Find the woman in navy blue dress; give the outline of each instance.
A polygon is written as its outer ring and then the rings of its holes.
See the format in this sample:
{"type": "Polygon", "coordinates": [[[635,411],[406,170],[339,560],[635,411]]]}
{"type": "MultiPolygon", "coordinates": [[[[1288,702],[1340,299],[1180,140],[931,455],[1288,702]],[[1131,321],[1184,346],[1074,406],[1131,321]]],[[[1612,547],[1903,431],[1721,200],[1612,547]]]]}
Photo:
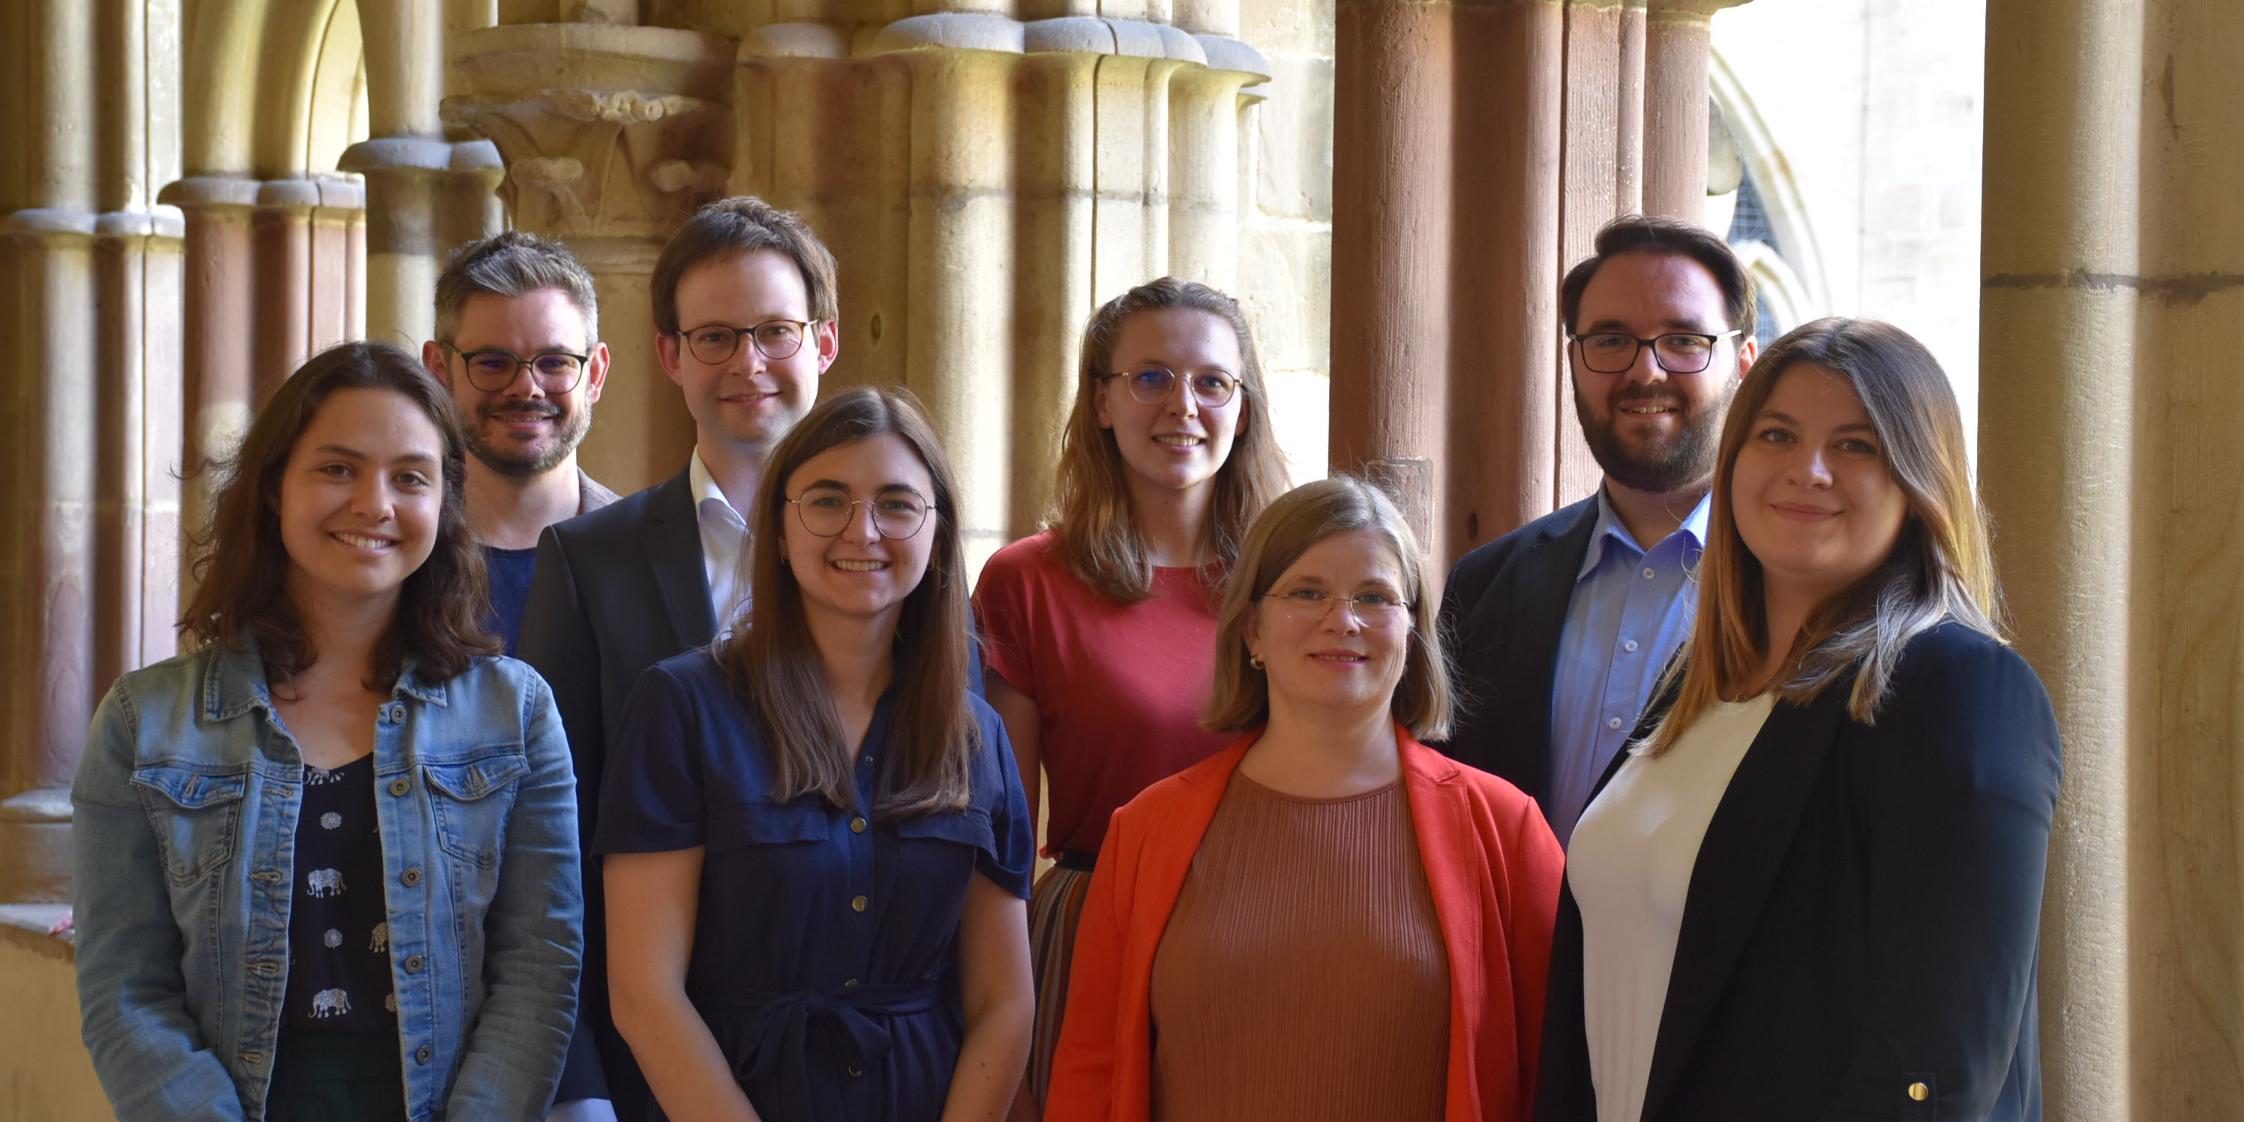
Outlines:
{"type": "Polygon", "coordinates": [[[751,624],[724,641],[652,666],[634,688],[607,768],[595,852],[603,857],[615,1018],[668,1118],[962,1122],[1002,1118],[1024,1068],[1033,1006],[1025,917],[1033,829],[1000,723],[968,689],[967,613],[953,476],[918,405],[907,393],[855,389],[818,406],[776,447],[754,512],[751,624]]]}

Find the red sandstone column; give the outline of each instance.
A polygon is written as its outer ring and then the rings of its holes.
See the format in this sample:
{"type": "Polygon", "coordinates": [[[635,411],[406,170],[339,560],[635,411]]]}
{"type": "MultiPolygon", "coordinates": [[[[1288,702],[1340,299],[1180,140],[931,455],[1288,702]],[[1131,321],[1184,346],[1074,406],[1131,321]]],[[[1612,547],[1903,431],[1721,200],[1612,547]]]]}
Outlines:
{"type": "MultiPolygon", "coordinates": [[[[1432,555],[1445,554],[1435,526],[1447,438],[1442,416],[1452,356],[1450,335],[1453,162],[1456,145],[1456,8],[1452,3],[1391,0],[1343,0],[1338,4],[1334,140],[1330,463],[1335,471],[1360,471],[1389,486],[1432,555]]],[[[1475,137],[1475,144],[1502,145],[1513,137],[1475,137]]]]}
{"type": "Polygon", "coordinates": [[[1645,145],[1644,212],[1701,221],[1705,210],[1709,95],[1709,21],[1714,12],[1745,0],[1650,0],[1646,21],[1644,141],[1645,145]]]}

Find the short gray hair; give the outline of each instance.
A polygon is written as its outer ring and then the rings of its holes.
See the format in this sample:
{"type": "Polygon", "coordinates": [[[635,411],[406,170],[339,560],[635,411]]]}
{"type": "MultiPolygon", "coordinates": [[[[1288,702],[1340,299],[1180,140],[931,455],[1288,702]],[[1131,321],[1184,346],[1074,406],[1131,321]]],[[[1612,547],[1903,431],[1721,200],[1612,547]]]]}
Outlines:
{"type": "Polygon", "coordinates": [[[563,292],[586,318],[587,348],[599,340],[597,299],[591,275],[564,245],[521,231],[506,231],[495,236],[463,244],[449,255],[436,284],[436,334],[440,341],[449,342],[457,328],[461,311],[470,296],[490,294],[511,298],[548,288],[563,292]]]}

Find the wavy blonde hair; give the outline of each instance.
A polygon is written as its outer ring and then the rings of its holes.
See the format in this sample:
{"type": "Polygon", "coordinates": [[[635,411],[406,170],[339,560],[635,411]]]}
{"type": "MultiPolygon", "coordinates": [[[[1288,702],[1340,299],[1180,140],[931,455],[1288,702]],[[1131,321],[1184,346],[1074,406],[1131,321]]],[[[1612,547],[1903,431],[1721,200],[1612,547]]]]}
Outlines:
{"type": "Polygon", "coordinates": [[[1213,505],[1202,533],[1199,567],[1206,573],[1220,573],[1236,559],[1249,522],[1288,484],[1284,462],[1269,420],[1269,400],[1252,332],[1238,303],[1227,294],[1198,283],[1164,276],[1107,301],[1088,321],[1081,346],[1075,403],[1063,434],[1057,478],[1055,531],[1062,559],[1077,576],[1102,595],[1123,605],[1143,601],[1151,595],[1152,567],[1143,533],[1130,501],[1123,460],[1112,431],[1099,426],[1095,399],[1102,379],[1112,372],[1112,351],[1121,327],[1136,314],[1175,308],[1203,312],[1223,320],[1233,329],[1241,355],[1240,390],[1245,399],[1230,454],[1216,473],[1213,505]]]}
{"type": "Polygon", "coordinates": [[[1881,321],[1832,317],[1805,324],[1777,340],[1749,370],[1727,413],[1717,458],[1706,547],[1700,563],[1697,620],[1683,654],[1663,675],[1661,693],[1672,686],[1676,700],[1642,741],[1646,754],[1663,753],[1711,704],[1751,688],[1768,651],[1762,568],[1738,532],[1730,495],[1738,456],[1777,382],[1797,366],[1817,367],[1846,380],[1868,412],[1891,476],[1904,494],[1906,509],[1898,540],[1881,566],[1816,608],[1791,643],[1774,689],[1783,700],[1802,705],[1853,672],[1848,715],[1871,725],[1910,639],[1950,619],[2002,642],[2007,641],[1986,526],[1970,476],[1959,409],[1947,377],[1931,353],[1909,334],[1881,321]]]}

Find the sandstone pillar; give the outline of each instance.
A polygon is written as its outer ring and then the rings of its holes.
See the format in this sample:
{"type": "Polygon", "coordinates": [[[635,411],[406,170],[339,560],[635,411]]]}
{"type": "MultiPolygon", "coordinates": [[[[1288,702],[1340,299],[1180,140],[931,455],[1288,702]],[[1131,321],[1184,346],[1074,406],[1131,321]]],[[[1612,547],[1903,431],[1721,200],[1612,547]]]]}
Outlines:
{"type": "Polygon", "coordinates": [[[2244,448],[2233,428],[2244,399],[2233,356],[2236,324],[2244,319],[2244,228],[2234,220],[2244,188],[2244,74],[2232,55],[2244,35],[2244,8],[2216,1],[1994,0],[1989,4],[1980,468],[2020,647],[2048,684],[2064,731],[2066,776],[2052,848],[2041,963],[2045,1085],[2051,1122],[2140,1122],[2229,1118],[2244,1095],[2244,851],[2238,805],[2244,777],[2244,572],[2233,561],[2244,500],[2244,448]]]}
{"type": "Polygon", "coordinates": [[[177,74],[163,58],[178,45],[160,28],[153,43],[142,6],[42,3],[27,8],[25,53],[47,62],[0,128],[0,140],[19,160],[0,180],[0,322],[13,342],[0,366],[11,402],[0,438],[12,452],[8,504],[0,509],[0,580],[12,593],[0,602],[0,832],[0,903],[67,900],[69,786],[97,694],[122,670],[169,653],[176,596],[170,557],[177,517],[176,490],[165,474],[176,460],[177,411],[165,364],[176,351],[179,229],[177,213],[153,206],[147,188],[171,147],[150,137],[151,127],[177,123],[162,106],[177,74]],[[146,105],[154,121],[139,113],[101,115],[99,108],[146,105]]]}
{"type": "Polygon", "coordinates": [[[447,124],[489,139],[506,165],[499,191],[517,227],[567,242],[595,277],[603,336],[613,355],[612,371],[581,458],[587,472],[626,494],[676,472],[693,440],[691,420],[656,359],[648,281],[661,245],[692,209],[716,196],[724,186],[732,44],[720,38],[686,30],[573,23],[499,25],[460,33],[449,48],[457,93],[443,105],[447,124]]]}
{"type": "Polygon", "coordinates": [[[1234,2],[1139,6],[1036,5],[1033,19],[940,9],[853,31],[845,4],[814,5],[797,20],[751,26],[741,40],[730,186],[802,212],[835,251],[841,269],[842,349],[832,384],[904,382],[926,399],[964,485],[964,528],[970,567],[1048,516],[1059,428],[1071,403],[1081,324],[1099,302],[1166,272],[1233,290],[1237,284],[1241,112],[1268,71],[1260,55],[1237,39],[1234,2]]]}
{"type": "Polygon", "coordinates": [[[1716,10],[1736,6],[1745,0],[1650,0],[1645,32],[1644,130],[1645,156],[1643,211],[1701,222],[1706,208],[1709,98],[1709,20],[1716,10]]]}
{"type": "Polygon", "coordinates": [[[1447,560],[1587,490],[1596,475],[1572,427],[1555,291],[1564,265],[1586,252],[1594,228],[1617,213],[1644,209],[1697,216],[1705,193],[1707,17],[1729,0],[1664,0],[1651,5],[1590,0],[1340,0],[1335,117],[1333,279],[1333,351],[1331,455],[1334,468],[1361,470],[1392,485],[1437,560],[1447,560]]]}
{"type": "Polygon", "coordinates": [[[366,317],[373,336],[410,346],[433,337],[433,297],[439,257],[438,218],[442,175],[450,163],[450,146],[443,138],[438,105],[443,94],[445,13],[438,5],[419,0],[357,0],[364,47],[370,138],[345,153],[339,169],[364,173],[368,205],[366,317]]]}

